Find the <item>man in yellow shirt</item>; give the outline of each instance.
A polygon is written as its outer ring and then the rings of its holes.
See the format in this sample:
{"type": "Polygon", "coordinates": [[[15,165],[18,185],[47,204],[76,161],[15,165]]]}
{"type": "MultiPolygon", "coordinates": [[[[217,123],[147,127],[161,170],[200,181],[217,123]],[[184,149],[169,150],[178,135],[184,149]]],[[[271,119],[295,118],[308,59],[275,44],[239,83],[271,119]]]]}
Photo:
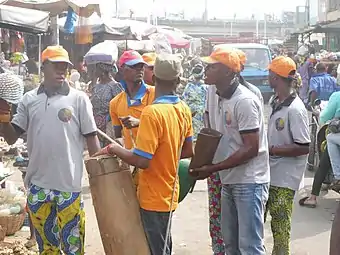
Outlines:
{"type": "Polygon", "coordinates": [[[132,149],[136,138],[140,117],[143,109],[154,101],[155,95],[155,88],[146,84],[143,79],[145,69],[147,64],[139,53],[135,51],[130,50],[124,52],[120,58],[118,64],[123,78],[120,82],[124,90],[113,99],[110,101],[110,115],[115,132],[115,137],[118,138],[124,137],[124,144],[127,149],[132,149]]]}
{"type": "Polygon", "coordinates": [[[178,205],[179,185],[177,175],[177,171],[180,158],[185,158],[192,157],[193,153],[192,138],[193,131],[191,113],[189,107],[178,98],[174,93],[179,82],[182,68],[180,60],[175,55],[163,54],[157,57],[154,68],[154,77],[156,92],[156,99],[152,104],[144,108],[140,121],[135,150],[127,150],[116,143],[110,145],[102,149],[97,155],[103,154],[116,155],[129,164],[142,169],[139,176],[138,194],[141,210],[141,215],[144,228],[149,244],[152,255],[162,255],[166,241],[166,254],[171,255],[172,246],[171,235],[166,236],[168,220],[171,220],[171,212],[175,210],[178,205]]]}

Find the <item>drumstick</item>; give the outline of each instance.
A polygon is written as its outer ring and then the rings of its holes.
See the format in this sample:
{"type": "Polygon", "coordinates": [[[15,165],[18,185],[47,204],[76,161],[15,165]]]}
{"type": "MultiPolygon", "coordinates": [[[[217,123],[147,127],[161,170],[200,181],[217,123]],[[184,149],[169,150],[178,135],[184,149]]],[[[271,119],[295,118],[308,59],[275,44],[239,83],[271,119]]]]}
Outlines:
{"type": "Polygon", "coordinates": [[[97,129],[97,132],[106,139],[110,142],[113,143],[115,143],[114,139],[113,139],[110,137],[105,133],[99,129],[97,129]]]}

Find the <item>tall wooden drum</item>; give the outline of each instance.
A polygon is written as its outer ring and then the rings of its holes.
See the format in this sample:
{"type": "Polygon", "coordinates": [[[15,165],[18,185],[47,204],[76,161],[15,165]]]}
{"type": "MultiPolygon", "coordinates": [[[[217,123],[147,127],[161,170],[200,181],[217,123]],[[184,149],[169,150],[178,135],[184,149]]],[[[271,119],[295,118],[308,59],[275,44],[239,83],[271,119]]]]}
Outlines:
{"type": "Polygon", "coordinates": [[[106,255],[150,255],[150,251],[147,242],[145,234],[141,221],[139,207],[136,194],[135,186],[133,182],[129,166],[116,157],[98,157],[96,158],[90,158],[85,161],[86,168],[89,175],[89,180],[93,203],[101,236],[102,241],[106,255]]]}

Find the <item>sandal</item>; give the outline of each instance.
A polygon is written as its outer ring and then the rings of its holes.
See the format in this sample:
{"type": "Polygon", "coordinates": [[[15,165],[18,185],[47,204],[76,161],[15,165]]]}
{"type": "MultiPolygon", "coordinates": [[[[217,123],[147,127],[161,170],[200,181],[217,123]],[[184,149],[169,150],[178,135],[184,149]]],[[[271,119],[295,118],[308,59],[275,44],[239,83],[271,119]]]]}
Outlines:
{"type": "Polygon", "coordinates": [[[336,180],[333,182],[332,183],[329,188],[338,193],[339,193],[340,189],[340,180],[336,180]]]}
{"type": "Polygon", "coordinates": [[[304,207],[311,208],[315,208],[316,206],[316,200],[315,202],[311,200],[310,201],[308,196],[306,197],[305,197],[299,200],[299,205],[304,207]]]}

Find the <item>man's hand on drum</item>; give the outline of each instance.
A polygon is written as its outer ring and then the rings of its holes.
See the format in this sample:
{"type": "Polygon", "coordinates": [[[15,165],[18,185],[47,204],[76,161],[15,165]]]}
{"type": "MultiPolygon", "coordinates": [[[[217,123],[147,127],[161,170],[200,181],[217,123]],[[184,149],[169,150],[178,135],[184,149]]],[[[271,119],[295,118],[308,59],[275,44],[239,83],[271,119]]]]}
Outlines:
{"type": "Polygon", "coordinates": [[[115,143],[112,143],[106,146],[92,156],[96,157],[94,156],[106,155],[113,156],[117,153],[115,153],[115,148],[119,147],[123,147],[117,142],[113,142],[115,143]]]}

